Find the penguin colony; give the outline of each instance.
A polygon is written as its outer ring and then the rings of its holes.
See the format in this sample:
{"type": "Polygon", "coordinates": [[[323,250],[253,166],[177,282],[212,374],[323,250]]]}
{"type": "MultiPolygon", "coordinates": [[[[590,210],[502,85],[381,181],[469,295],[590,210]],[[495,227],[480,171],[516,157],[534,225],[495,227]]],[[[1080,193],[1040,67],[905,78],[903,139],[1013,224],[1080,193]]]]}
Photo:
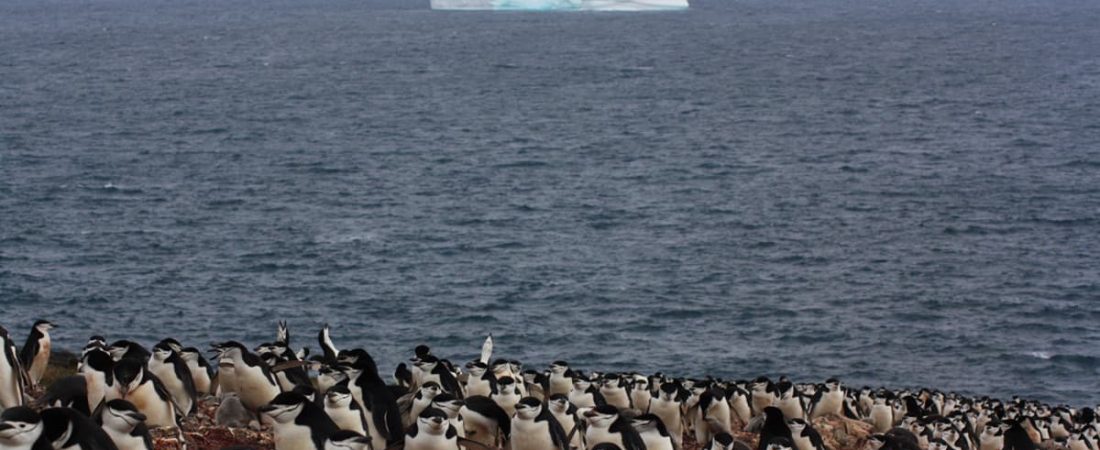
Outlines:
{"type": "Polygon", "coordinates": [[[56,380],[33,401],[49,359],[51,322],[38,321],[20,351],[7,331],[0,326],[0,449],[38,450],[59,449],[153,450],[150,428],[179,429],[182,419],[195,413],[198,401],[205,397],[218,397],[217,423],[232,427],[261,427],[271,429],[276,450],[683,450],[686,438],[705,450],[753,450],[749,443],[736,439],[734,429],[756,434],[755,450],[826,450],[825,441],[812,424],[817,418],[864,422],[874,430],[864,450],[1097,450],[1100,422],[1092,408],[1075,409],[1016,399],[1007,402],[928,390],[851,389],[832,378],[821,384],[797,384],[784,377],[774,382],[765,376],[753,380],[691,379],[655,374],[581,372],[558,360],[543,371],[524,369],[518,361],[492,358],[492,338],[485,339],[480,358],[460,367],[433,354],[428,346],[417,346],[408,364],[398,365],[389,384],[382,378],[372,356],[363,349],[337,350],[326,325],[317,336],[322,353],[311,357],[308,349],[293,350],[287,325],[280,322],[275,340],[250,349],[235,340],[212,344],[213,364],[197,349],[166,338],[148,350],[137,342],[93,336],[82,351],[77,375],[56,380]]]}

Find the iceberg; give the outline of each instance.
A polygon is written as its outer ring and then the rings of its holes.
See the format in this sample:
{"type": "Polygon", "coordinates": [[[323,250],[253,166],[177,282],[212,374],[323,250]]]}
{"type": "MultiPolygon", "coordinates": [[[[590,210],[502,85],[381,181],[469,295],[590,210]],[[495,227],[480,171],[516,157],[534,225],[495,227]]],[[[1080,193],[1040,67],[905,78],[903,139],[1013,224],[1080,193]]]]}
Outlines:
{"type": "Polygon", "coordinates": [[[689,8],[688,0],[431,0],[431,7],[435,10],[480,10],[503,11],[654,11],[683,10],[689,8]]]}

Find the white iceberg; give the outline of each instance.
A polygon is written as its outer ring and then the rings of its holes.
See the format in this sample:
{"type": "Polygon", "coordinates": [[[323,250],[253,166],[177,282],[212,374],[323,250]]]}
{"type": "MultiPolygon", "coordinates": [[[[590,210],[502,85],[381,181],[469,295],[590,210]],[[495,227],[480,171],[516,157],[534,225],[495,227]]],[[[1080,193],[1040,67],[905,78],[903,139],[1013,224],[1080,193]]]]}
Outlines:
{"type": "Polygon", "coordinates": [[[689,7],[688,0],[431,0],[431,8],[437,10],[481,10],[504,11],[650,11],[683,10],[689,7]]]}

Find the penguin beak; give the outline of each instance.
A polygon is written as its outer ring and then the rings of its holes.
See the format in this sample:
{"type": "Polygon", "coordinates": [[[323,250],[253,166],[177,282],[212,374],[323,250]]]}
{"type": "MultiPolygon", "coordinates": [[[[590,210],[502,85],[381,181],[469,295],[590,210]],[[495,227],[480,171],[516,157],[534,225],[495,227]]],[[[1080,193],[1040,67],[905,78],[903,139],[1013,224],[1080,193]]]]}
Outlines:
{"type": "Polygon", "coordinates": [[[257,411],[262,414],[265,414],[275,410],[277,407],[271,404],[266,404],[268,405],[261,406],[257,411]]]}
{"type": "Polygon", "coordinates": [[[6,423],[0,423],[0,432],[2,432],[13,428],[15,427],[10,424],[6,423]]]}
{"type": "Polygon", "coordinates": [[[143,422],[147,420],[147,417],[143,414],[139,412],[131,412],[127,414],[130,418],[138,422],[143,422]]]}

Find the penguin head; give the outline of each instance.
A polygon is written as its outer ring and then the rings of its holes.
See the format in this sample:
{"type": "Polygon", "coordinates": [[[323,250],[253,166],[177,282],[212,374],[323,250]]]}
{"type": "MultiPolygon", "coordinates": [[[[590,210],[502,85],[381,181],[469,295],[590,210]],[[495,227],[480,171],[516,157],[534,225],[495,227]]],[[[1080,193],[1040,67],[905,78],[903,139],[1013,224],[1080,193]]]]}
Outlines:
{"type": "Polygon", "coordinates": [[[89,338],[86,344],[85,348],[94,347],[103,348],[107,348],[107,343],[106,338],[100,335],[94,335],[89,338]]]}
{"type": "Polygon", "coordinates": [[[549,398],[548,405],[552,412],[560,414],[564,413],[568,411],[571,405],[567,395],[558,393],[553,395],[549,398]]]}
{"type": "Polygon", "coordinates": [[[113,343],[107,347],[107,351],[115,361],[121,360],[124,356],[130,349],[132,345],[137,345],[134,342],[126,340],[120,340],[113,343]]]}
{"type": "Polygon", "coordinates": [[[660,399],[666,401],[673,401],[677,396],[679,392],[679,388],[678,384],[674,381],[670,381],[661,384],[660,389],[660,399]]]}
{"type": "Polygon", "coordinates": [[[432,372],[439,363],[439,359],[434,356],[430,355],[425,355],[424,357],[412,358],[412,364],[421,370],[426,373],[432,372]]]}
{"type": "Polygon", "coordinates": [[[644,391],[649,390],[649,382],[648,378],[642,377],[637,377],[632,380],[631,384],[633,390],[644,391]]]}
{"type": "Polygon", "coordinates": [[[309,401],[305,396],[294,392],[285,392],[278,395],[270,402],[266,405],[259,408],[259,412],[266,420],[270,420],[276,424],[284,424],[293,422],[301,413],[309,401]]]}
{"type": "Polygon", "coordinates": [[[522,372],[522,364],[520,361],[516,360],[509,360],[508,363],[509,367],[512,372],[517,374],[522,372]]]}
{"type": "Polygon", "coordinates": [[[835,378],[830,378],[826,380],[824,385],[828,390],[830,392],[834,392],[840,390],[841,384],[839,380],[835,378]]]}
{"type": "Polygon", "coordinates": [[[328,386],[330,387],[339,384],[347,378],[346,374],[338,369],[324,364],[318,371],[317,381],[320,386],[328,386]]]}
{"type": "Polygon", "coordinates": [[[632,418],[632,426],[640,433],[649,433],[656,432],[663,436],[668,436],[669,434],[662,420],[656,414],[643,414],[632,418]]]}
{"type": "Polygon", "coordinates": [[[418,431],[424,431],[433,435],[441,435],[445,433],[450,425],[446,413],[439,409],[429,407],[420,413],[417,419],[417,427],[418,431]]]}
{"type": "Polygon", "coordinates": [[[787,424],[790,429],[793,436],[797,436],[801,435],[802,431],[808,426],[806,421],[802,419],[798,418],[794,418],[787,420],[787,424]]]}
{"type": "Polygon", "coordinates": [[[79,372],[83,373],[87,373],[93,371],[112,374],[114,362],[110,354],[102,350],[92,350],[82,356],[79,372]]]}
{"type": "Polygon", "coordinates": [[[177,340],[173,338],[166,338],[162,340],[157,344],[164,344],[168,346],[173,352],[179,352],[183,349],[183,345],[177,340]]]}
{"type": "Polygon", "coordinates": [[[141,361],[131,358],[124,358],[116,363],[113,368],[113,374],[118,383],[117,386],[123,398],[126,394],[135,390],[145,382],[145,366],[141,361]]]}
{"type": "Polygon", "coordinates": [[[39,331],[40,333],[45,334],[57,327],[50,322],[46,320],[38,320],[34,323],[33,328],[39,331]]]}
{"type": "Polygon", "coordinates": [[[558,360],[560,361],[555,361],[549,366],[551,373],[558,375],[564,375],[569,369],[568,363],[564,361],[558,360]]]}
{"type": "Polygon", "coordinates": [[[164,362],[171,356],[174,351],[168,343],[162,341],[153,347],[152,354],[152,358],[160,362],[164,362]]]}
{"type": "Polygon", "coordinates": [[[454,418],[457,414],[464,404],[464,401],[448,393],[441,393],[433,398],[431,404],[432,407],[440,409],[447,413],[449,418],[454,418]]]}
{"type": "Polygon", "coordinates": [[[426,345],[421,344],[414,348],[414,356],[413,360],[422,359],[428,356],[431,356],[431,349],[426,345]]]}
{"type": "Polygon", "coordinates": [[[530,369],[522,371],[522,376],[525,383],[530,384],[539,384],[540,375],[537,371],[530,369]]]}
{"type": "Polygon", "coordinates": [[[607,428],[619,418],[619,413],[618,409],[610,405],[602,405],[595,408],[590,409],[584,413],[585,418],[590,425],[599,428],[607,428]]]}
{"type": "Polygon", "coordinates": [[[434,398],[443,392],[442,388],[437,382],[433,381],[429,381],[422,384],[420,388],[418,393],[418,397],[430,400],[434,398]]]}
{"type": "Polygon", "coordinates": [[[253,350],[256,354],[262,355],[268,353],[275,354],[275,345],[272,343],[263,343],[254,347],[253,350]]]}
{"type": "Polygon", "coordinates": [[[128,433],[140,424],[146,420],[146,416],[137,410],[137,409],[131,402],[120,399],[108,401],[101,411],[100,420],[104,426],[123,433],[128,433]]]}
{"type": "Polygon", "coordinates": [[[329,436],[326,440],[324,450],[371,450],[371,439],[356,432],[348,430],[339,430],[329,436]]]}
{"type": "Polygon", "coordinates": [[[184,347],[186,348],[181,348],[178,352],[179,355],[185,362],[198,364],[201,355],[198,349],[193,347],[184,347]]]}
{"type": "Polygon", "coordinates": [[[768,444],[766,448],[768,450],[792,450],[792,443],[788,439],[780,437],[781,438],[773,438],[768,444]]]}
{"type": "Polygon", "coordinates": [[[0,447],[9,448],[21,447],[30,448],[33,443],[37,441],[42,434],[44,428],[41,417],[38,413],[29,407],[22,406],[5,409],[0,416],[0,447]]]}
{"type": "Polygon", "coordinates": [[[352,400],[352,396],[346,384],[336,384],[328,389],[325,394],[325,400],[327,405],[334,407],[345,407],[350,406],[352,400]]]}
{"type": "Polygon", "coordinates": [[[573,386],[574,390],[580,392],[584,392],[588,390],[592,383],[588,380],[584,378],[580,377],[573,377],[573,386]]]}
{"type": "Polygon", "coordinates": [[[488,369],[488,367],[485,363],[478,361],[471,361],[465,365],[465,366],[471,377],[477,378],[481,378],[488,369]]]}
{"type": "Polygon", "coordinates": [[[537,398],[528,396],[521,399],[515,406],[515,417],[524,420],[533,420],[542,412],[542,402],[537,398]]]}

